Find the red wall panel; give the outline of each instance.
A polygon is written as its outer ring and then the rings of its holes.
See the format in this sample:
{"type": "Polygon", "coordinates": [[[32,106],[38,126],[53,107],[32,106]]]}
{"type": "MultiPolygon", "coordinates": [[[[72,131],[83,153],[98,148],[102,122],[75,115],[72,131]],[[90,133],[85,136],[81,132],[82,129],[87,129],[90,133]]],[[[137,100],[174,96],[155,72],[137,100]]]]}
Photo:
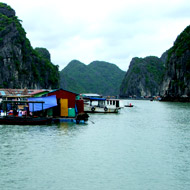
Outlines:
{"type": "Polygon", "coordinates": [[[48,93],[48,96],[55,95],[56,95],[57,100],[58,99],[62,99],[60,98],[64,99],[68,99],[68,107],[71,108],[75,108],[75,104],[76,94],[68,91],[66,91],[62,89],[52,92],[48,93]]]}

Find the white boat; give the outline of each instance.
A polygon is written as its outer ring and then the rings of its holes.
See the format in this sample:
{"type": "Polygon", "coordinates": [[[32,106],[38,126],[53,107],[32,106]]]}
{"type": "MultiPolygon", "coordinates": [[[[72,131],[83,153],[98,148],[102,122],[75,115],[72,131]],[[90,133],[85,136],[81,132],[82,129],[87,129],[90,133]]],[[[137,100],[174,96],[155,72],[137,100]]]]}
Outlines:
{"type": "Polygon", "coordinates": [[[85,97],[84,100],[84,112],[91,113],[118,113],[119,109],[121,108],[120,101],[119,99],[113,99],[99,98],[89,97],[85,97]]]}

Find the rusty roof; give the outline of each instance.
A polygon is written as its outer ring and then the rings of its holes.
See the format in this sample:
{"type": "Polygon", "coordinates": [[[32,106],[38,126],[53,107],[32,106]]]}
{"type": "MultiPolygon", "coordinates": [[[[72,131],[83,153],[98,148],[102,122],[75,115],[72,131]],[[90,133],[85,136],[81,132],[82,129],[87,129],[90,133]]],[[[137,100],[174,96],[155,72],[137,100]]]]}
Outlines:
{"type": "Polygon", "coordinates": [[[10,97],[17,96],[15,97],[27,96],[31,96],[37,93],[41,93],[42,92],[47,91],[49,90],[37,89],[28,89],[24,88],[26,89],[0,89],[0,97],[6,97],[10,96],[8,97],[12,96],[10,97]]]}

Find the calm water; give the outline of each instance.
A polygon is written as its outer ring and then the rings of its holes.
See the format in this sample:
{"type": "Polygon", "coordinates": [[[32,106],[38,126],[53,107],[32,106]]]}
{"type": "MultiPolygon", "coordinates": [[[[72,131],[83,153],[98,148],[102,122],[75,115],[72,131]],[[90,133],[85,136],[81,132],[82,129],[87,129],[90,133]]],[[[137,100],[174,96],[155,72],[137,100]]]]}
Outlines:
{"type": "Polygon", "coordinates": [[[190,190],[190,104],[182,103],[170,103],[143,101],[129,101],[136,106],[132,108],[123,108],[119,114],[96,114],[90,115],[90,121],[86,124],[79,125],[71,124],[62,124],[58,126],[12,126],[0,125],[0,189],[3,190],[190,190]]]}

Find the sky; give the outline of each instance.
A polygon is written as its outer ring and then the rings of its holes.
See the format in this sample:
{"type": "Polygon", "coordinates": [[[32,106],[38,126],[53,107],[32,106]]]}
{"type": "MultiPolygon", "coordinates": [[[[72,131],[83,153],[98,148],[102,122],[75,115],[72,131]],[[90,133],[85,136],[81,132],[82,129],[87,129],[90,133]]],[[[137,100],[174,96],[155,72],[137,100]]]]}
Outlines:
{"type": "Polygon", "coordinates": [[[51,53],[51,62],[56,65],[59,65],[59,71],[68,65],[69,62],[75,59],[87,65],[93,61],[99,60],[115,64],[124,71],[128,69],[130,62],[133,57],[138,57],[155,56],[159,57],[172,46],[177,37],[190,23],[190,0],[100,0],[32,0],[28,1],[24,0],[5,0],[0,2],[6,3],[14,9],[19,19],[22,20],[22,25],[25,30],[33,48],[38,47],[46,48],[51,53]]]}

